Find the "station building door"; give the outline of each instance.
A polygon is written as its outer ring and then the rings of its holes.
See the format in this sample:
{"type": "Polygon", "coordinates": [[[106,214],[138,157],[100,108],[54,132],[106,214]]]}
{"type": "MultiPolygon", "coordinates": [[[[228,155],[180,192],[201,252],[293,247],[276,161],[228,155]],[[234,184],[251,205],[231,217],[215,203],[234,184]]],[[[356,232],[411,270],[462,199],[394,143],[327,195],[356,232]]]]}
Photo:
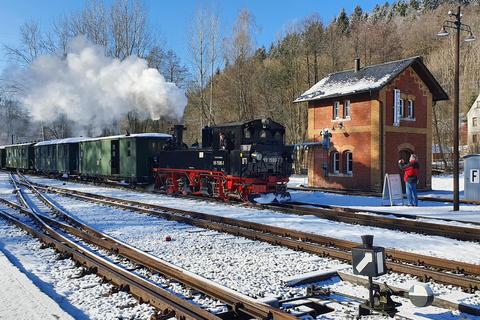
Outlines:
{"type": "MultiPolygon", "coordinates": [[[[405,163],[408,163],[411,155],[413,154],[413,151],[409,149],[403,149],[399,151],[399,159],[403,159],[405,163]]],[[[403,171],[399,169],[401,180],[403,183],[403,171]]],[[[402,183],[402,190],[404,194],[406,192],[405,185],[406,184],[402,183]]]]}

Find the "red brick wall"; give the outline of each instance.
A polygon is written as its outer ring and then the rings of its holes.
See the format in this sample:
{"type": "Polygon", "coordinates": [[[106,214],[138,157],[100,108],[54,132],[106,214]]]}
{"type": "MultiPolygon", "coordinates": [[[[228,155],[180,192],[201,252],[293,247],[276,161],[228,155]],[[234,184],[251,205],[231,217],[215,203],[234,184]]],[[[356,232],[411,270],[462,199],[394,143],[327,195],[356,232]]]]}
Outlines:
{"type": "Polygon", "coordinates": [[[411,144],[413,150],[419,159],[420,171],[419,188],[426,188],[427,151],[427,119],[428,97],[427,89],[412,69],[408,68],[397,77],[391,84],[386,87],[386,99],[385,118],[386,122],[385,143],[385,173],[398,173],[399,149],[402,149],[401,145],[411,144]],[[405,110],[404,114],[407,115],[407,99],[414,99],[414,115],[415,121],[401,120],[398,128],[391,127],[393,123],[393,93],[395,88],[400,89],[401,96],[405,101],[405,110]],[[389,130],[395,130],[394,132],[389,130]]]}
{"type": "Polygon", "coordinates": [[[314,128],[312,129],[319,130],[326,128],[330,129],[334,126],[336,126],[341,122],[347,128],[351,128],[355,126],[361,126],[370,125],[371,106],[370,99],[371,98],[355,99],[347,97],[338,100],[340,103],[340,107],[339,112],[341,119],[333,121],[333,103],[337,100],[319,101],[314,101],[309,104],[309,108],[314,108],[314,128]],[[343,108],[344,100],[346,100],[350,98],[350,116],[351,120],[343,119],[343,108]]]}
{"type": "Polygon", "coordinates": [[[427,128],[427,101],[426,88],[423,83],[419,83],[420,79],[414,74],[415,72],[410,68],[408,68],[395,79],[392,84],[386,87],[386,125],[393,125],[393,113],[394,89],[400,89],[401,95],[405,100],[404,113],[407,114],[407,101],[409,97],[412,97],[414,101],[414,113],[415,121],[411,121],[402,119],[400,122],[400,127],[406,127],[427,128]]]}
{"type": "Polygon", "coordinates": [[[385,141],[386,141],[385,150],[386,155],[385,172],[390,174],[395,173],[401,173],[398,167],[399,153],[398,146],[405,143],[411,144],[414,148],[416,156],[417,154],[420,168],[419,172],[420,174],[418,188],[426,188],[426,154],[425,150],[426,142],[426,135],[424,134],[400,133],[386,132],[385,141]]]}
{"type": "Polygon", "coordinates": [[[329,152],[320,148],[315,148],[309,169],[309,183],[313,186],[326,188],[349,189],[370,189],[370,167],[371,159],[370,154],[371,136],[370,132],[371,116],[371,104],[370,97],[355,98],[349,97],[338,99],[340,102],[339,114],[341,119],[337,120],[333,120],[333,104],[335,100],[316,102],[311,103],[309,107],[314,108],[313,117],[314,115],[313,128],[309,128],[309,134],[310,138],[314,137],[318,139],[320,131],[324,128],[328,128],[332,134],[331,143],[331,147],[329,152]],[[353,175],[348,175],[344,173],[345,163],[344,151],[352,151],[353,157],[353,175]],[[331,154],[335,151],[340,152],[340,174],[333,174],[332,167],[331,154]],[[350,99],[350,119],[343,119],[343,104],[346,99],[350,99]],[[329,172],[327,177],[324,176],[324,171],[322,167],[324,162],[328,162],[328,168],[329,172]],[[338,126],[341,122],[343,125],[343,130],[338,126]]]}

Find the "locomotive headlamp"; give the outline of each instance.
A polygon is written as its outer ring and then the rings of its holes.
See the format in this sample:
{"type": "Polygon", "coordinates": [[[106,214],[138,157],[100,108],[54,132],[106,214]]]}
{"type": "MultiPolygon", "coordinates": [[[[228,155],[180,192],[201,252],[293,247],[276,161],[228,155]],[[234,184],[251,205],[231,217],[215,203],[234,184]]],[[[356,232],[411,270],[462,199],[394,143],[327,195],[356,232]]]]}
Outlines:
{"type": "Polygon", "coordinates": [[[252,158],[257,159],[255,160],[261,161],[263,159],[263,155],[262,154],[258,152],[254,152],[253,154],[252,152],[252,158]]]}

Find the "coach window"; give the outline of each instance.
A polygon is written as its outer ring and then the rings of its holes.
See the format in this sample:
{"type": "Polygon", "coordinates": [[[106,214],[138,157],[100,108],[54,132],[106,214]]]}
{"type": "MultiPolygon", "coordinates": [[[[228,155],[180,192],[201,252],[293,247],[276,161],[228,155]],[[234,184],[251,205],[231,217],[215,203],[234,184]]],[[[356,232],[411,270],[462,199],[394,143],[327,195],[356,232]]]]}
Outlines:
{"type": "Polygon", "coordinates": [[[348,151],[347,150],[344,154],[345,172],[348,175],[352,175],[353,171],[353,156],[352,152],[348,151]]]}
{"type": "Polygon", "coordinates": [[[332,155],[332,169],[333,173],[339,173],[340,163],[340,157],[338,152],[333,152],[332,155]]]}

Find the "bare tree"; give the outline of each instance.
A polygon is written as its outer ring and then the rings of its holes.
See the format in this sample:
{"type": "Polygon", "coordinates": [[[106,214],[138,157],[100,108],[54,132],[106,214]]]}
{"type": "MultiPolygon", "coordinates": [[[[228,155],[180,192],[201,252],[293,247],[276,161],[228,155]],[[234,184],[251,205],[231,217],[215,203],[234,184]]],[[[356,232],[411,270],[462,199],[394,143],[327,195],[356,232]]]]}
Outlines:
{"type": "Polygon", "coordinates": [[[238,110],[238,120],[251,119],[254,115],[253,110],[252,87],[252,64],[250,64],[250,60],[255,51],[254,36],[256,29],[256,25],[253,17],[250,12],[246,10],[242,10],[239,14],[234,25],[232,35],[227,41],[225,48],[225,58],[227,62],[234,64],[233,68],[232,77],[238,110]]]}
{"type": "Polygon", "coordinates": [[[34,59],[40,55],[46,52],[49,47],[43,34],[37,22],[33,20],[29,20],[23,24],[20,28],[20,39],[18,47],[13,47],[4,45],[5,54],[13,60],[22,65],[27,65],[31,64],[34,59]]]}
{"type": "Polygon", "coordinates": [[[203,121],[206,120],[209,125],[211,118],[208,111],[204,90],[207,82],[209,49],[208,42],[210,24],[208,23],[210,14],[206,8],[199,8],[196,12],[191,24],[190,29],[189,50],[192,61],[194,82],[195,86],[198,88],[200,96],[199,107],[201,111],[201,128],[203,125],[203,121]]]}
{"type": "Polygon", "coordinates": [[[134,55],[141,57],[145,56],[151,46],[152,40],[152,36],[148,29],[147,19],[148,14],[146,9],[139,0],[116,0],[110,11],[111,27],[111,43],[110,54],[114,57],[121,59],[134,55]]]}
{"type": "Polygon", "coordinates": [[[165,55],[163,63],[161,69],[161,73],[163,74],[167,81],[174,83],[179,87],[183,88],[186,86],[186,82],[188,77],[188,71],[186,67],[182,65],[179,58],[172,50],[168,50],[165,55]]]}

